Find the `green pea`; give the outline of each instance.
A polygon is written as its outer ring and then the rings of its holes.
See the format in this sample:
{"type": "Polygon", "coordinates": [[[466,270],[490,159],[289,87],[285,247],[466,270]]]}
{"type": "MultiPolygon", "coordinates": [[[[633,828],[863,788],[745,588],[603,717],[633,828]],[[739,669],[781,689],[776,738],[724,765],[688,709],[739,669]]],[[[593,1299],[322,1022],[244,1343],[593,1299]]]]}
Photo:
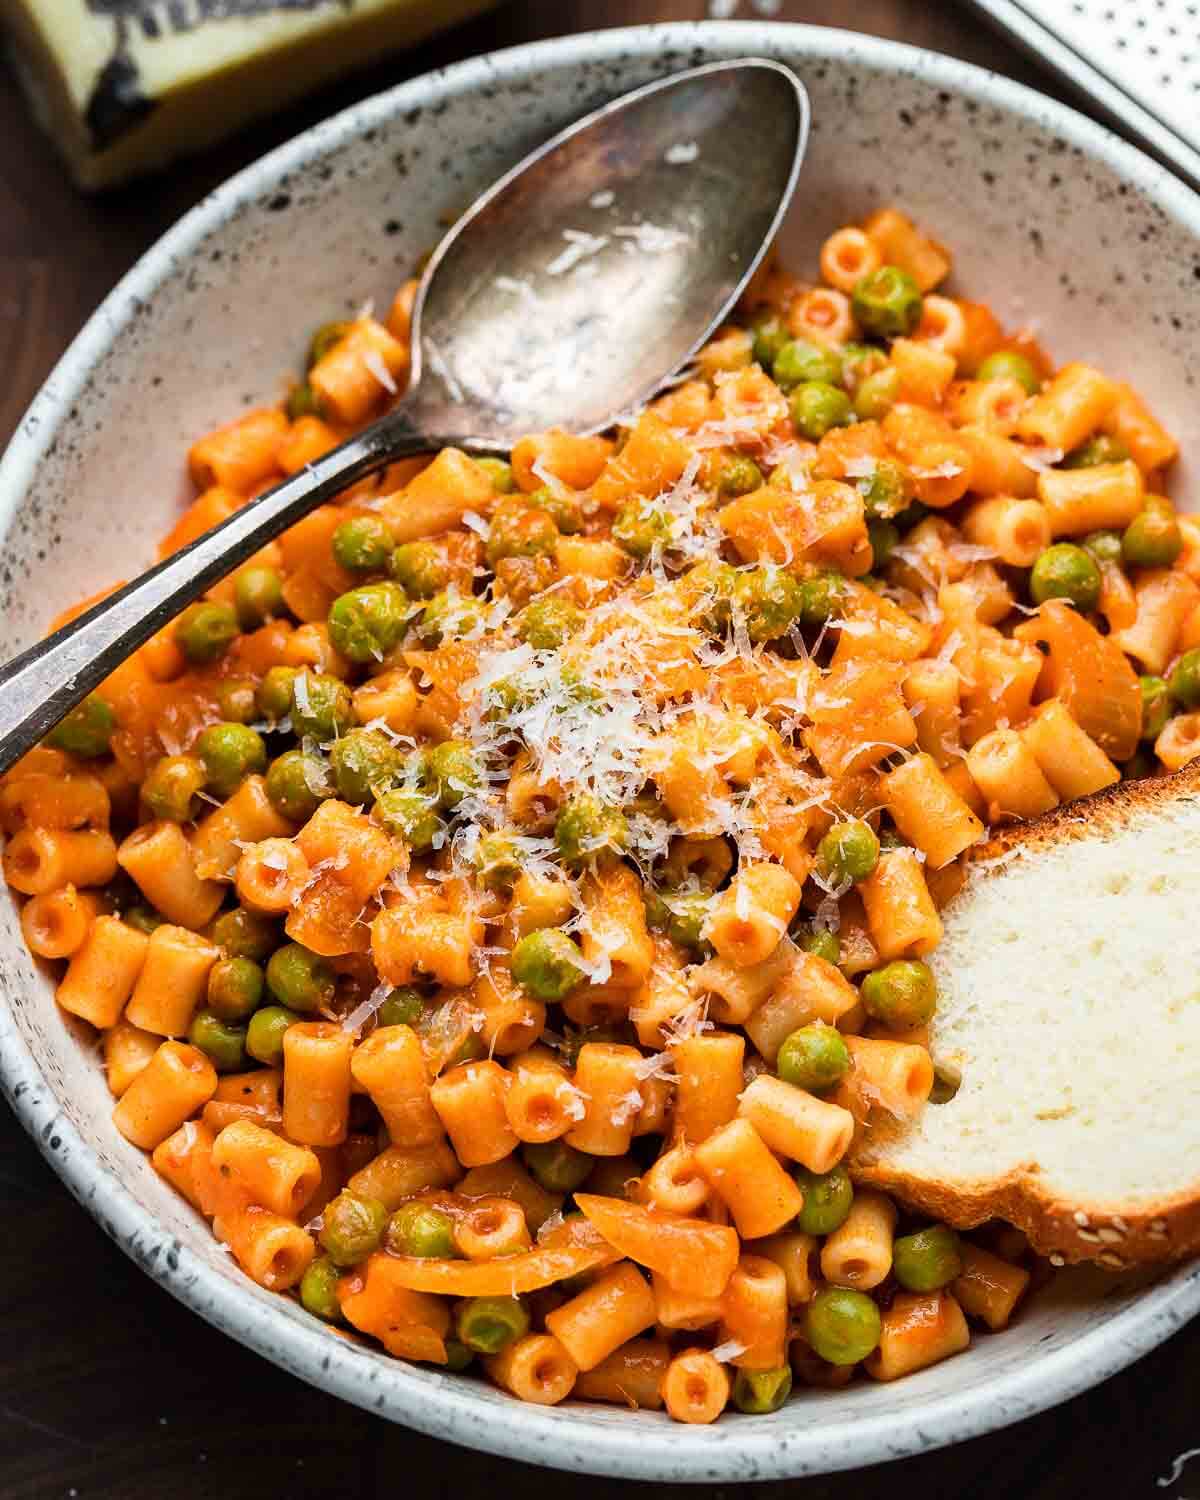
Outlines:
{"type": "Polygon", "coordinates": [[[742,455],[730,455],[724,459],[717,470],[716,479],[716,488],[722,496],[742,496],[753,492],[763,486],[764,480],[762,472],[754,461],[742,455]]]}
{"type": "Polygon", "coordinates": [[[834,1365],[853,1365],[865,1359],[878,1345],[882,1326],[879,1308],[871,1298],[862,1292],[838,1287],[825,1287],[816,1293],[805,1309],[805,1331],[809,1344],[819,1357],[834,1365]]]}
{"type": "Polygon", "coordinates": [[[212,929],[212,940],[228,958],[246,958],[260,963],[265,961],[279,944],[277,925],[268,917],[238,907],[217,917],[212,929]]]}
{"type": "Polygon", "coordinates": [[[285,401],[285,411],[289,421],[295,422],[306,416],[323,416],[323,406],[315,390],[308,381],[303,381],[292,386],[285,401]]]}
{"type": "Polygon", "coordinates": [[[818,1093],[837,1084],[850,1067],[850,1053],[841,1035],[832,1025],[812,1024],[793,1031],[783,1042],[777,1055],[776,1070],[780,1078],[798,1088],[818,1093]]]}
{"type": "Polygon", "coordinates": [[[273,997],[282,1005],[294,1011],[313,1012],[332,1001],[336,986],[334,972],[324,959],[299,943],[289,942],[277,949],[271,956],[266,967],[266,983],[273,997]]]}
{"type": "Polygon", "coordinates": [[[322,801],[335,796],[335,785],[329,766],[321,756],[293,748],[272,761],[266,775],[266,790],[271,803],[282,816],[296,823],[306,823],[322,801]]]}
{"type": "Polygon", "coordinates": [[[272,1005],[257,1010],[250,1018],[246,1034],[245,1051],[255,1060],[268,1067],[278,1066],[282,1062],[284,1033],[302,1019],[300,1015],[282,1006],[272,1005]]]}
{"type": "Polygon", "coordinates": [[[190,606],[179,616],[174,628],[174,638],[188,662],[194,665],[210,664],[222,658],[239,634],[237,618],[232,606],[214,602],[201,602],[190,606]]]}
{"type": "Polygon", "coordinates": [[[803,339],[793,339],[784,344],[776,356],[772,371],[775,382],[785,391],[805,383],[816,382],[832,385],[840,383],[842,376],[842,361],[835,352],[811,341],[803,339]]]}
{"type": "Polygon", "coordinates": [[[471,594],[462,594],[453,586],[437,594],[425,605],[417,625],[419,634],[435,643],[465,637],[478,630],[484,619],[484,605],[471,594]]]}
{"type": "Polygon", "coordinates": [[[233,1072],[245,1067],[247,1031],[245,1027],[232,1024],[206,1007],[195,1012],[188,1033],[188,1041],[206,1054],[218,1072],[233,1072]]]}
{"type": "Polygon", "coordinates": [[[862,329],[873,336],[889,338],[908,335],[914,331],[920,321],[923,304],[921,292],[914,278],[900,267],[884,265],[860,278],[853,289],[852,306],[854,317],[862,329]]]}
{"type": "Polygon", "coordinates": [[[395,646],[403,635],[410,614],[407,596],[401,586],[393,581],[362,585],[339,596],[331,606],[328,617],[329,636],[335,648],[350,661],[359,664],[382,660],[395,646]]]}
{"type": "Polygon", "coordinates": [[[341,1310],[336,1290],[341,1273],[331,1260],[324,1257],[317,1257],[310,1263],[301,1280],[299,1290],[301,1304],[310,1313],[326,1322],[335,1323],[341,1321],[341,1310]]]}
{"type": "Polygon", "coordinates": [[[684,580],[690,596],[693,600],[696,617],[705,628],[714,631],[723,631],[730,622],[733,600],[738,588],[739,572],[729,564],[714,559],[699,564],[688,571],[684,580]]]}
{"type": "Polygon", "coordinates": [[[962,1081],[948,1072],[935,1067],[928,1103],[935,1105],[947,1103],[955,1097],[962,1081]]]}
{"type": "Polygon", "coordinates": [[[734,601],[742,613],[750,640],[756,643],[772,640],[784,635],[802,616],[804,609],[804,586],[795,576],[778,567],[764,566],[738,574],[735,586],[734,601]]]}
{"type": "Polygon", "coordinates": [[[331,538],[332,555],[339,566],[351,572],[366,572],[377,571],[386,567],[395,547],[394,539],[389,528],[380,517],[371,515],[359,515],[350,518],[338,525],[331,538]]]}
{"type": "Polygon", "coordinates": [[[363,1260],[381,1246],[390,1216],[384,1204],[377,1199],[342,1190],[324,1209],[319,1241],[331,1260],[339,1266],[351,1266],[363,1260]]]}
{"type": "Polygon", "coordinates": [[[1003,380],[1016,380],[1029,396],[1037,392],[1041,384],[1033,365],[1027,357],[1014,350],[999,350],[985,357],[977,367],[975,379],[985,382],[1003,380]]]}
{"type": "Polygon", "coordinates": [[[825,571],[803,580],[801,587],[801,623],[810,626],[822,625],[832,618],[840,617],[844,608],[846,596],[845,578],[840,574],[825,571]]]}
{"type": "Polygon", "coordinates": [[[483,779],[474,750],[467,741],[451,739],[443,742],[428,752],[427,762],[430,779],[436,788],[440,805],[446,809],[455,809],[467,795],[478,790],[483,779]]]}
{"type": "Polygon", "coordinates": [[[470,1299],[459,1306],[456,1323],[459,1340],[468,1348],[479,1354],[490,1355],[499,1352],[527,1332],[530,1325],[529,1313],[516,1297],[479,1297],[470,1299]]]}
{"type": "Polygon", "coordinates": [[[549,1002],[559,1002],[572,992],[585,976],[580,949],[571,937],[560,929],[543,928],[528,934],[517,943],[511,952],[511,970],[513,978],[536,999],[549,1002]]]}
{"type": "Polygon", "coordinates": [[[277,571],[269,567],[249,567],[237,574],[235,581],[235,607],[238,624],[244,631],[251,631],[282,614],[284,610],[281,579],[277,571]]]}
{"type": "Polygon", "coordinates": [[[141,903],[130,907],[121,914],[121,919],[128,925],[138,931],[148,935],[163,923],[164,918],[150,907],[141,903]]]}
{"type": "Polygon", "coordinates": [[[1121,781],[1142,779],[1159,774],[1157,761],[1152,752],[1140,747],[1132,756],[1121,765],[1121,781]]]}
{"type": "Polygon", "coordinates": [[[650,885],[643,885],[643,903],[648,927],[654,931],[665,932],[670,920],[670,913],[662,897],[650,885]]]}
{"type": "Polygon", "coordinates": [[[553,488],[549,486],[543,486],[528,496],[530,506],[549,514],[560,534],[575,535],[582,529],[584,517],[580,503],[574,494],[564,488],[553,488]]]}
{"type": "Polygon", "coordinates": [[[209,788],[219,797],[228,798],[247,776],[263,772],[267,767],[266,747],[261,735],[247,725],[236,723],[221,723],[206,728],[197,741],[196,750],[204,766],[209,788]]]}
{"type": "Polygon", "coordinates": [[[338,796],[345,801],[357,805],[366,804],[392,785],[400,775],[401,757],[394,745],[381,731],[362,728],[348,730],[330,747],[329,756],[338,796]]]}
{"type": "Polygon", "coordinates": [[[1172,707],[1170,690],[1167,681],[1158,676],[1142,675],[1139,680],[1142,699],[1142,716],[1141,739],[1149,741],[1156,739],[1170,716],[1172,707]]]}
{"type": "Polygon", "coordinates": [[[223,721],[249,725],[258,716],[255,687],[251,678],[227,678],[218,684],[216,692],[217,707],[223,721]]]}
{"type": "Polygon", "coordinates": [[[712,905],[712,893],[704,890],[690,890],[671,893],[662,899],[667,915],[665,929],[671,940],[681,947],[698,952],[706,946],[703,933],[712,905]]]}
{"type": "Polygon", "coordinates": [[[317,364],[341,342],[353,328],[353,322],[339,320],[325,323],[319,326],[311,337],[307,357],[307,367],[311,368],[317,364]]]}
{"type": "Polygon", "coordinates": [[[866,379],[887,367],[888,359],[886,352],[876,345],[852,342],[843,346],[841,351],[842,367],[842,383],[852,395],[856,393],[866,379]]]}
{"type": "Polygon", "coordinates": [[[488,563],[494,568],[499,561],[511,557],[532,557],[553,554],[560,533],[552,517],[542,510],[530,508],[524,500],[514,498],[499,505],[492,518],[485,550],[488,563]]]}
{"type": "Polygon", "coordinates": [[[612,528],[613,539],[629,554],[640,559],[648,557],[655,546],[666,547],[672,539],[672,521],[670,515],[661,507],[639,498],[625,504],[618,512],[612,528]]]}
{"type": "Polygon", "coordinates": [[[262,1003],[265,982],[263,972],[259,965],[246,958],[224,958],[217,961],[209,972],[207,987],[207,1008],[223,1021],[238,1022],[247,1020],[262,1003]]]}
{"type": "Polygon", "coordinates": [[[913,499],[913,484],[911,474],[905,466],[892,459],[878,459],[870,473],[856,480],[856,487],[863,498],[865,514],[869,520],[891,520],[909,507],[913,499]]]}
{"type": "Polygon", "coordinates": [[[515,488],[515,482],[511,466],[508,462],[497,457],[488,456],[474,460],[477,464],[488,476],[495,492],[501,494],[511,494],[515,488]]]}
{"type": "Polygon", "coordinates": [[[628,839],[627,821],[618,809],[603,804],[593,793],[582,793],[566,801],[559,813],[555,827],[555,840],[560,853],[567,862],[578,865],[602,849],[622,850],[628,839]]]}
{"type": "Polygon", "coordinates": [[[776,1368],[763,1370],[738,1370],[733,1385],[732,1398],[734,1405],[742,1412],[748,1414],[768,1414],[779,1410],[787,1400],[792,1388],[792,1371],[788,1365],[776,1368]]]}
{"type": "Polygon", "coordinates": [[[1186,708],[1191,709],[1200,705],[1200,648],[1194,648],[1183,653],[1172,670],[1168,679],[1169,688],[1173,698],[1186,708]]]}
{"type": "Polygon", "coordinates": [[[447,588],[451,580],[450,570],[443,556],[432,542],[422,540],[400,544],[391,554],[388,566],[392,578],[402,585],[408,595],[415,599],[430,599],[447,588]]]}
{"type": "Polygon", "coordinates": [[[853,1187],[846,1167],[840,1163],[825,1174],[813,1173],[800,1166],[793,1168],[793,1176],[804,1197],[803,1205],[795,1221],[796,1228],[802,1232],[820,1236],[832,1233],[845,1221],[853,1201],[853,1187]]]}
{"type": "Polygon", "coordinates": [[[870,1015],[894,1030],[910,1030],[927,1024],[936,1010],[937,989],[932,970],[922,960],[896,960],[866,975],[860,985],[862,1002],[870,1015]]]}
{"type": "Polygon", "coordinates": [[[1041,604],[1049,599],[1061,598],[1066,600],[1085,613],[1095,609],[1101,592],[1101,575],[1095,560],[1084,548],[1068,543],[1057,543],[1043,550],[1034,562],[1029,581],[1030,594],[1035,603],[1041,604]]]}
{"type": "Polygon", "coordinates": [[[399,987],[391,991],[377,1011],[376,1018],[380,1026],[406,1025],[411,1026],[423,1017],[425,1010],[425,1001],[417,991],[410,987],[399,987]]]}
{"type": "Polygon", "coordinates": [[[753,358],[767,370],[773,369],[775,359],[789,340],[789,334],[782,320],[776,312],[768,309],[760,312],[751,320],[752,346],[753,358]]]}
{"type": "Polygon", "coordinates": [[[45,743],[52,747],[83,758],[95,758],[106,753],[117,724],[112,708],[101,698],[92,693],[61,719],[45,737],[45,743]]]}
{"type": "Polygon", "coordinates": [[[902,1287],[913,1292],[931,1292],[946,1286],[962,1273],[963,1263],[958,1236],[945,1225],[936,1225],[915,1233],[897,1238],[893,1246],[893,1273],[902,1287]]]}
{"type": "Polygon", "coordinates": [[[1129,459],[1130,453],[1125,443],[1118,438],[1107,434],[1096,434],[1067,455],[1060,466],[1064,469],[1078,469],[1121,462],[1129,459]]]}
{"type": "Polygon", "coordinates": [[[1081,544],[1098,564],[1110,563],[1119,565],[1122,561],[1122,541],[1120,532],[1108,530],[1099,530],[1091,533],[1084,537],[1081,544]]]}
{"type": "Polygon", "coordinates": [[[836,966],[841,961],[841,944],[836,934],[826,929],[818,929],[805,933],[798,941],[802,950],[813,954],[836,966]]]}
{"type": "Polygon", "coordinates": [[[830,884],[841,885],[848,881],[856,883],[868,877],[875,868],[879,854],[879,840],[873,829],[863,820],[851,819],[834,825],[821,840],[818,846],[816,861],[818,871],[830,884]]]}
{"type": "Polygon", "coordinates": [[[448,1338],[444,1340],[444,1346],[446,1358],[443,1368],[452,1373],[459,1373],[467,1369],[474,1360],[474,1353],[457,1339],[448,1338]]]}
{"type": "Polygon", "coordinates": [[[797,386],[792,393],[789,405],[790,415],[798,433],[804,437],[816,442],[834,428],[849,425],[853,420],[853,408],[849,397],[837,387],[826,382],[810,381],[797,386]]]}
{"type": "Polygon", "coordinates": [[[1158,568],[1170,566],[1181,553],[1183,545],[1182,534],[1169,503],[1154,505],[1149,503],[1130,523],[1122,536],[1122,552],[1125,563],[1131,566],[1158,568]]]}
{"type": "Polygon", "coordinates": [[[452,1259],[458,1255],[454,1239],[453,1222],[449,1215],[432,1205],[412,1200],[398,1208],[389,1219],[386,1234],[386,1247],[392,1254],[426,1258],[452,1259]]]}
{"type": "Polygon", "coordinates": [[[447,1059],[445,1067],[450,1068],[466,1062],[481,1059],[487,1055],[488,1049],[482,1037],[476,1031],[467,1031],[454,1053],[447,1059]]]}
{"type": "Polygon", "coordinates": [[[522,863],[520,849],[512,835],[501,832],[495,832],[482,836],[476,849],[474,860],[480,884],[486,889],[495,892],[508,892],[522,871],[522,863]]]}
{"type": "Polygon", "coordinates": [[[900,544],[901,536],[899,529],[894,523],[886,521],[869,521],[867,529],[873,555],[873,566],[880,567],[887,563],[896,547],[900,544]]]}
{"type": "Polygon", "coordinates": [[[347,685],[336,677],[304,670],[297,673],[292,683],[291,721],[293,730],[298,737],[308,736],[320,741],[332,740],[352,727],[355,721],[351,691],[347,685]]]}
{"type": "Polygon", "coordinates": [[[881,420],[898,400],[900,388],[900,376],[898,370],[889,365],[865,377],[856,390],[853,401],[854,412],[859,420],[881,420]]]}
{"type": "Polygon", "coordinates": [[[422,853],[432,848],[443,825],[437,814],[437,798],[416,788],[400,787],[385,792],[376,799],[374,816],[389,833],[404,840],[413,852],[422,853]]]}
{"type": "Polygon", "coordinates": [[[584,613],[570,598],[558,594],[544,596],[531,602],[522,612],[516,621],[517,632],[521,639],[537,650],[552,650],[562,646],[584,623],[584,613]]]}
{"type": "Polygon", "coordinates": [[[181,823],[189,821],[198,816],[201,808],[197,795],[206,785],[207,774],[204,764],[197,755],[175,755],[164,757],[154,763],[143,782],[141,790],[142,800],[155,818],[181,823]]]}
{"type": "Polygon", "coordinates": [[[564,1140],[559,1139],[542,1143],[525,1143],[522,1147],[522,1156],[527,1169],[542,1188],[551,1193],[571,1193],[584,1184],[595,1164],[594,1157],[569,1145],[564,1140]]]}
{"type": "Polygon", "coordinates": [[[298,669],[288,666],[274,666],[267,671],[259,685],[256,694],[257,705],[262,717],[274,724],[291,714],[293,705],[293,684],[299,674],[298,669]]]}

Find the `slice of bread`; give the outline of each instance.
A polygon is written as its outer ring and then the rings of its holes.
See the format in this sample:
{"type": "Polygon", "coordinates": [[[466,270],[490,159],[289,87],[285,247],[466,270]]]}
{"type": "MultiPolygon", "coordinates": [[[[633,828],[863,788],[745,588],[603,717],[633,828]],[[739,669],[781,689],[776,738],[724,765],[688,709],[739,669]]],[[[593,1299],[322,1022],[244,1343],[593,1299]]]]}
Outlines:
{"type": "Polygon", "coordinates": [[[1069,1261],[1094,1260],[1112,1268],[1179,1258],[1200,1249],[1200,762],[1172,776],[1129,782],[1002,833],[972,853],[963,888],[944,909],[945,937],[930,959],[940,990],[929,1046],[939,1073],[960,1084],[949,1102],[930,1105],[912,1126],[872,1121],[854,1155],[852,1174],[961,1229],[997,1216],[1021,1227],[1037,1250],[1069,1261]]]}

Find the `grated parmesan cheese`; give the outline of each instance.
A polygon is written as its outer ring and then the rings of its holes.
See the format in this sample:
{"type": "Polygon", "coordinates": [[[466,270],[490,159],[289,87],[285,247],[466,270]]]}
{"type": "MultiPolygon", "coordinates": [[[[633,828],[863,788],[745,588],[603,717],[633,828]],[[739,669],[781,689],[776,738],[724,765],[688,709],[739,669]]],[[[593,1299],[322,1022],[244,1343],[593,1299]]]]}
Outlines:
{"type": "Polygon", "coordinates": [[[341,1022],[341,1026],[344,1031],[357,1034],[382,1006],[392,991],[392,985],[380,982],[368,997],[348,1013],[341,1022]]]}
{"type": "Polygon", "coordinates": [[[392,395],[398,394],[399,388],[390,371],[378,351],[374,349],[369,349],[364,352],[362,359],[365,367],[388,393],[392,395]]]}
{"type": "Polygon", "coordinates": [[[562,238],[567,241],[567,248],[561,251],[545,268],[546,274],[553,276],[560,276],[572,270],[583,261],[603,250],[609,244],[609,237],[605,235],[593,235],[581,230],[562,230],[562,238]]]}
{"type": "Polygon", "coordinates": [[[692,243],[692,236],[683,231],[667,226],[656,225],[648,221],[643,221],[636,224],[616,227],[613,232],[615,236],[626,241],[627,247],[631,252],[652,255],[664,253],[692,243]]]}

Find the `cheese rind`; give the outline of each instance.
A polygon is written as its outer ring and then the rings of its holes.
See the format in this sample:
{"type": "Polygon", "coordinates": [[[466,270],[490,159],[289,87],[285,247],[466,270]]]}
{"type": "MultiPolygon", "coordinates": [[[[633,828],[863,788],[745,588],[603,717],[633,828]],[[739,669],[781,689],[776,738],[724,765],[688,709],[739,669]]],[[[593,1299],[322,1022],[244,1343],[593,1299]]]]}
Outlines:
{"type": "Polygon", "coordinates": [[[297,98],[331,78],[484,10],[493,0],[184,0],[0,0],[0,21],[6,29],[19,76],[38,119],[64,155],[79,185],[91,189],[112,185],[197,150],[297,98]]]}

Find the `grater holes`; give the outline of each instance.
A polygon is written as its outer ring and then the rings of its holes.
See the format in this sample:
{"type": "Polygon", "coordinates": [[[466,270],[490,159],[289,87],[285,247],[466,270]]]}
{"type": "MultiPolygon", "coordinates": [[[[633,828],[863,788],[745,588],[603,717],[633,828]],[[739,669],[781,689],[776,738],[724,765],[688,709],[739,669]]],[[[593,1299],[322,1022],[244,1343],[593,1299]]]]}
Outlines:
{"type": "Polygon", "coordinates": [[[1196,106],[1200,82],[1200,0],[1065,0],[1014,0],[1019,8],[1124,90],[1135,102],[1200,150],[1200,120],[1196,106]]]}

